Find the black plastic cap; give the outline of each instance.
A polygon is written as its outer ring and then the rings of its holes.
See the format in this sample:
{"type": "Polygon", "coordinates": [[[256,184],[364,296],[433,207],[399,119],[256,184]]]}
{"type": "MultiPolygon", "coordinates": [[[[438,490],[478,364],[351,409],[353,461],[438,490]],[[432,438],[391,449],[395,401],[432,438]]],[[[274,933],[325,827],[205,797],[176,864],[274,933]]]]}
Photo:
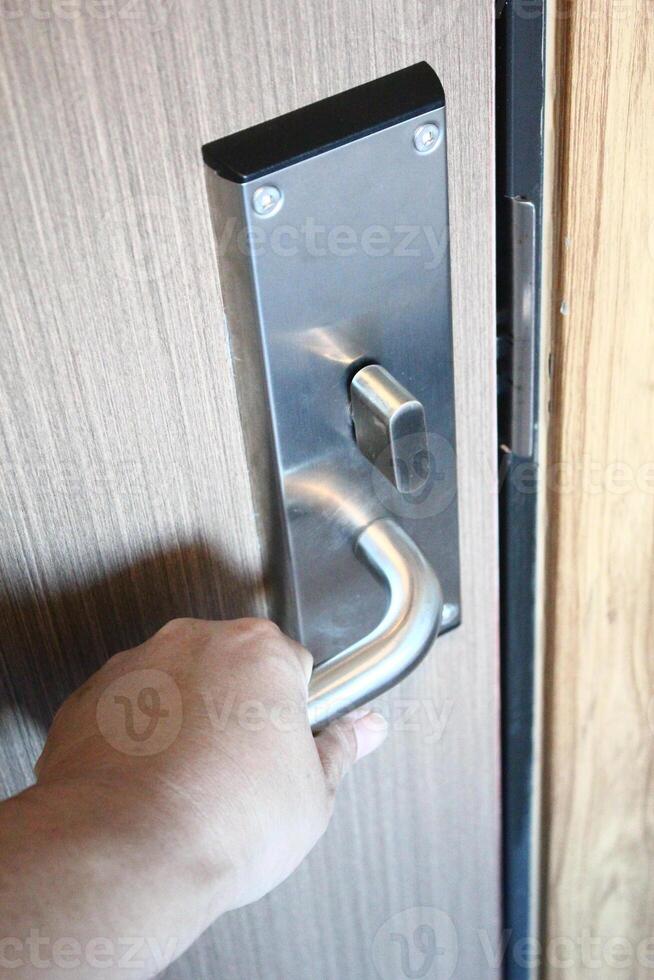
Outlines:
{"type": "Polygon", "coordinates": [[[203,158],[206,165],[228,180],[244,183],[426,112],[445,106],[444,91],[438,76],[425,61],[412,66],[207,144],[203,148],[203,158]]]}

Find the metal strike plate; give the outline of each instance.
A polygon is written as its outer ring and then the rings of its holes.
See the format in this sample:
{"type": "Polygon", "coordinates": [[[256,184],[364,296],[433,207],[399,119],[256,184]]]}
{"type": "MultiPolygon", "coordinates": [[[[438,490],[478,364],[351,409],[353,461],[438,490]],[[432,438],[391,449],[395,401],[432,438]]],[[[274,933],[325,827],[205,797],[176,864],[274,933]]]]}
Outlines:
{"type": "Polygon", "coordinates": [[[241,416],[276,619],[311,650],[318,664],[375,627],[385,609],[385,591],[353,555],[351,524],[363,526],[380,517],[390,517],[406,531],[436,570],[445,596],[443,630],[460,623],[456,456],[450,284],[445,103],[441,85],[432,69],[425,62],[205,146],[206,177],[241,416]],[[378,364],[424,409],[424,450],[417,474],[415,433],[395,433],[394,460],[409,482],[401,488],[356,445],[350,386],[358,370],[378,364]]]}
{"type": "Polygon", "coordinates": [[[534,445],[534,432],[536,372],[536,209],[532,202],[513,197],[510,201],[511,213],[512,294],[511,313],[512,368],[512,394],[510,448],[516,456],[527,458],[532,457],[534,445]]]}

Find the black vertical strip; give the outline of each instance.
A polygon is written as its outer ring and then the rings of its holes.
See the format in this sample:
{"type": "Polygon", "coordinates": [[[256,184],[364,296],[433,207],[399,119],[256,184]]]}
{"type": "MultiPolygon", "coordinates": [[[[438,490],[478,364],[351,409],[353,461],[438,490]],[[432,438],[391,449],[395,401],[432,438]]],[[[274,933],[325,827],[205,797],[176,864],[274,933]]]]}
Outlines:
{"type": "MultiPolygon", "coordinates": [[[[543,125],[545,86],[544,44],[545,30],[545,0],[540,5],[531,0],[508,0],[498,5],[496,32],[497,60],[497,197],[498,403],[501,483],[499,493],[502,690],[504,924],[508,934],[504,972],[505,980],[527,980],[536,976],[518,943],[537,938],[538,923],[530,919],[534,896],[531,891],[533,833],[531,804],[539,775],[535,769],[535,746],[533,740],[535,697],[535,657],[537,481],[538,407],[535,403],[534,459],[516,459],[509,450],[511,402],[511,347],[510,324],[511,280],[511,235],[509,198],[520,197],[532,202],[536,207],[537,238],[537,311],[540,307],[543,173],[543,125]]],[[[535,367],[538,373],[539,351],[537,342],[535,367]]]]}

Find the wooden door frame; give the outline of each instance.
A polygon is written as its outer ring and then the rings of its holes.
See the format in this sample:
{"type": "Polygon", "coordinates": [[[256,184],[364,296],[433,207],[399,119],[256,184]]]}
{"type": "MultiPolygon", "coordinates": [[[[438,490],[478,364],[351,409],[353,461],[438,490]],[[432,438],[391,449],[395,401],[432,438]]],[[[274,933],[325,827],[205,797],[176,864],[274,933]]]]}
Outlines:
{"type": "Polygon", "coordinates": [[[547,494],[543,494],[539,534],[541,545],[540,648],[544,651],[542,977],[574,980],[589,976],[643,978],[650,975],[653,922],[651,818],[652,776],[651,646],[654,489],[637,479],[647,466],[652,471],[651,432],[654,425],[653,368],[654,253],[653,138],[646,108],[654,98],[653,20],[636,0],[602,15],[551,2],[549,44],[553,52],[549,79],[546,250],[550,291],[544,291],[543,340],[552,351],[552,380],[542,377],[541,392],[548,405],[547,494]],[[582,474],[563,489],[563,468],[586,463],[601,468],[597,492],[588,488],[582,474]],[[601,965],[593,968],[580,945],[583,935],[599,942],[601,965]],[[627,467],[634,483],[611,490],[612,466],[627,467]],[[609,944],[621,943],[623,968],[613,959],[609,944]],[[648,963],[643,962],[641,943],[649,942],[648,963]],[[555,963],[566,955],[570,965],[555,963]]]}

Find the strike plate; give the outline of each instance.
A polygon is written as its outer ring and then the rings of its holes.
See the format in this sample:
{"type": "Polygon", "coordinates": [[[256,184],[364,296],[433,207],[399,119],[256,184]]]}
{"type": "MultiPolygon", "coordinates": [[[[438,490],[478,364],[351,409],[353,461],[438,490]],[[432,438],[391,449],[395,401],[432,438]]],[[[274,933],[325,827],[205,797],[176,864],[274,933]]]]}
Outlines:
{"type": "MultiPolygon", "coordinates": [[[[385,612],[385,590],[356,559],[352,545],[352,525],[363,527],[378,517],[391,517],[415,541],[438,575],[445,598],[443,631],[460,623],[456,456],[451,316],[445,104],[441,84],[429,65],[422,63],[203,147],[206,177],[241,416],[273,600],[272,613],[283,628],[309,648],[318,664],[371,630],[385,612]],[[429,458],[427,482],[416,493],[401,493],[356,446],[348,387],[357,371],[368,364],[380,364],[423,405],[429,458]]],[[[410,456],[404,462],[408,468],[418,464],[410,456]]]]}

